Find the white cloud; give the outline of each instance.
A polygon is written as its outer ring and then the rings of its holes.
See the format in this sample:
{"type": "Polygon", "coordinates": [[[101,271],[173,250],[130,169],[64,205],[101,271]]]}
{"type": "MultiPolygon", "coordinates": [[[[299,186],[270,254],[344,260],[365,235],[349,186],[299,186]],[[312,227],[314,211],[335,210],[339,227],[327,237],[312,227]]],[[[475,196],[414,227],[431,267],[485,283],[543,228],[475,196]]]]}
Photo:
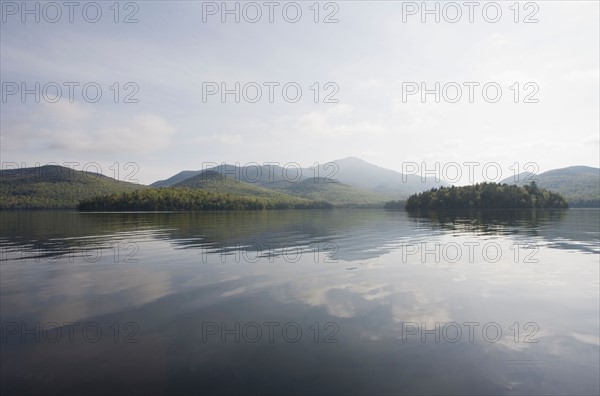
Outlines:
{"type": "Polygon", "coordinates": [[[595,69],[577,70],[573,70],[567,73],[566,78],[570,81],[582,81],[592,83],[593,81],[597,81],[600,77],[600,69],[594,68],[595,69]]]}
{"type": "Polygon", "coordinates": [[[113,119],[109,116],[99,112],[90,106],[86,106],[79,103],[59,102],[55,103],[42,103],[40,107],[29,116],[30,121],[24,121],[10,118],[3,124],[2,139],[3,147],[24,150],[32,150],[40,147],[43,151],[68,152],[76,151],[85,154],[115,155],[147,153],[163,149],[170,144],[175,128],[164,119],[156,115],[147,113],[135,115],[122,120],[117,118],[113,119]]]}
{"type": "Polygon", "coordinates": [[[594,134],[596,135],[591,135],[586,138],[582,141],[582,144],[587,145],[596,145],[596,146],[600,145],[600,138],[599,134],[594,134]]]}
{"type": "Polygon", "coordinates": [[[388,128],[380,124],[363,120],[356,120],[357,117],[352,114],[352,107],[348,105],[339,104],[325,110],[308,112],[295,117],[287,116],[281,117],[276,120],[276,124],[280,130],[288,131],[290,135],[325,138],[339,138],[350,137],[358,135],[365,136],[381,136],[388,133],[388,128]]]}
{"type": "Polygon", "coordinates": [[[571,335],[573,338],[580,342],[588,344],[595,346],[600,346],[600,337],[598,337],[597,333],[596,335],[590,334],[582,334],[574,332],[572,332],[571,335]]]}
{"type": "Polygon", "coordinates": [[[489,41],[494,44],[498,46],[504,46],[510,44],[510,40],[504,35],[499,33],[495,33],[489,37],[489,41]]]}
{"type": "Polygon", "coordinates": [[[229,134],[222,133],[218,134],[211,134],[207,136],[199,136],[192,139],[190,141],[191,144],[213,144],[234,145],[238,145],[243,143],[242,135],[236,134],[229,134]]]}

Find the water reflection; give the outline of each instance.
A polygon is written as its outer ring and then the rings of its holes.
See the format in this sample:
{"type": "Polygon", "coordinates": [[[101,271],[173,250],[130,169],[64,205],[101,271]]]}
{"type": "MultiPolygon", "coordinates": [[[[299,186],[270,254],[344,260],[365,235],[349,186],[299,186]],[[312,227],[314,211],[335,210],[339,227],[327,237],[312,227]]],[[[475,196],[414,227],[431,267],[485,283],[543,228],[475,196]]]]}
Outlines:
{"type": "Polygon", "coordinates": [[[181,248],[202,250],[204,254],[256,253],[258,257],[274,257],[293,252],[302,254],[328,252],[332,259],[351,261],[374,258],[390,252],[390,247],[401,241],[429,240],[434,235],[446,234],[483,235],[507,235],[519,239],[546,241],[553,248],[579,250],[590,253],[598,253],[600,237],[598,227],[600,217],[599,210],[581,210],[438,212],[419,214],[407,214],[403,212],[374,210],[296,211],[185,213],[89,213],[81,214],[74,212],[3,212],[0,232],[1,260],[20,258],[25,259],[47,258],[67,254],[93,259],[97,249],[115,249],[114,242],[133,239],[144,240],[148,238],[166,240],[181,248]]]}
{"type": "Polygon", "coordinates": [[[29,393],[178,393],[436,394],[598,394],[599,347],[599,210],[571,210],[559,212],[413,215],[380,210],[338,210],[318,212],[169,213],[124,213],[80,214],[75,212],[1,213],[0,313],[3,336],[0,376],[2,394],[29,393]],[[483,246],[495,242],[505,253],[496,260],[485,260],[480,249],[473,261],[465,253],[457,260],[431,250],[433,244],[444,246],[483,246]],[[67,336],[71,322],[79,322],[81,328],[92,323],[103,331],[97,342],[88,342],[78,331],[72,344],[67,336]],[[514,242],[537,243],[535,262],[515,258],[514,242]],[[65,336],[57,342],[49,342],[41,325],[56,322],[65,336]],[[280,331],[288,324],[293,324],[290,335],[280,331]],[[30,330],[23,343],[23,323],[30,330]],[[267,323],[275,330],[271,343],[267,323]],[[263,331],[257,339],[256,325],[263,331]],[[131,335],[137,342],[125,342],[131,335]]]}
{"type": "Polygon", "coordinates": [[[593,209],[577,209],[573,210],[520,210],[456,211],[411,213],[407,215],[417,227],[428,227],[445,231],[475,235],[510,235],[521,238],[532,237],[547,242],[550,247],[561,249],[578,250],[588,253],[600,253],[600,211],[593,209]]]}
{"type": "MultiPolygon", "coordinates": [[[[558,223],[565,221],[570,213],[566,210],[496,210],[476,211],[432,211],[412,213],[414,212],[407,213],[413,222],[420,224],[426,223],[433,227],[440,227],[443,229],[464,232],[471,232],[494,233],[504,234],[529,232],[533,235],[537,235],[538,228],[558,223]]],[[[581,213],[576,211],[571,213],[581,213]]]]}

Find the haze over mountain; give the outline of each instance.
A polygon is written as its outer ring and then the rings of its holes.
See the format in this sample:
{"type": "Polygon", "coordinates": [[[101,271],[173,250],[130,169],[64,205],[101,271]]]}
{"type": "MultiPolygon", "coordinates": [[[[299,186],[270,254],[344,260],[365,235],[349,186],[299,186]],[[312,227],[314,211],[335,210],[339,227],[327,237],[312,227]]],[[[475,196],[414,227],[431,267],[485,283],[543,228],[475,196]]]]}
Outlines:
{"type": "MultiPolygon", "coordinates": [[[[151,187],[178,187],[208,191],[216,193],[284,201],[300,198],[317,201],[325,201],[337,206],[372,206],[381,207],[386,201],[403,200],[415,193],[429,190],[433,187],[450,186],[442,181],[436,183],[431,177],[423,182],[418,175],[406,175],[371,164],[353,156],[311,168],[286,168],[274,165],[246,166],[221,165],[204,170],[180,172],[168,179],[153,183],[151,187]]],[[[0,209],[55,209],[76,208],[80,200],[149,187],[120,181],[100,174],[78,171],[64,167],[50,165],[42,167],[0,171],[0,209]]],[[[504,179],[500,183],[523,185],[537,179],[539,187],[563,195],[571,207],[586,206],[600,207],[600,169],[583,166],[575,166],[553,170],[536,175],[526,172],[504,179]]]]}
{"type": "MultiPolygon", "coordinates": [[[[374,165],[355,157],[349,157],[321,164],[317,167],[307,168],[282,167],[275,165],[258,165],[238,166],[227,164],[194,171],[183,171],[167,179],[158,181],[151,184],[152,187],[174,186],[185,180],[199,175],[204,171],[211,171],[220,173],[241,181],[272,189],[287,191],[291,189],[296,191],[304,189],[291,186],[296,183],[323,178],[333,182],[328,184],[330,189],[335,189],[334,184],[342,184],[362,190],[353,193],[366,194],[371,193],[371,197],[364,197],[370,202],[377,200],[381,202],[387,199],[401,199],[415,193],[427,190],[433,187],[449,186],[449,184],[443,181],[436,182],[433,177],[426,178],[424,182],[420,176],[410,175],[404,175],[399,172],[374,165]]],[[[305,187],[311,183],[303,183],[305,187]]]]}
{"type": "Polygon", "coordinates": [[[279,197],[290,196],[281,192],[261,187],[261,186],[238,180],[216,171],[208,170],[199,173],[193,176],[183,180],[169,187],[184,187],[194,189],[200,189],[225,194],[240,195],[262,197],[269,197],[274,198],[279,197]]]}
{"type": "Polygon", "coordinates": [[[185,170],[167,179],[155,182],[150,185],[152,187],[166,187],[173,186],[203,173],[213,172],[221,174],[235,181],[239,181],[259,186],[272,188],[282,182],[288,183],[303,180],[311,176],[312,172],[311,170],[299,168],[292,168],[286,169],[280,166],[274,165],[256,165],[238,166],[230,164],[223,164],[215,166],[208,166],[211,164],[203,164],[203,169],[193,171],[185,170]]]}
{"type": "Polygon", "coordinates": [[[551,170],[537,175],[527,172],[522,173],[515,177],[510,177],[503,180],[499,183],[515,184],[519,185],[528,184],[532,181],[536,181],[539,187],[563,195],[568,201],[570,206],[592,206],[596,207],[600,206],[600,168],[596,168],[585,166],[573,166],[564,168],[551,170]]]}
{"type": "MultiPolygon", "coordinates": [[[[380,192],[395,194],[402,197],[430,189],[436,187],[448,187],[451,185],[442,180],[436,182],[433,177],[429,177],[422,180],[420,176],[405,174],[369,163],[357,157],[349,157],[339,160],[333,161],[339,168],[338,172],[333,177],[337,178],[340,182],[353,186],[380,192]]],[[[327,169],[322,169],[322,172],[327,172],[327,169]]]]}
{"type": "MultiPolygon", "coordinates": [[[[193,176],[172,185],[171,187],[186,187],[196,189],[204,189],[215,192],[231,194],[264,197],[287,197],[291,196],[315,200],[323,200],[336,205],[348,205],[352,204],[367,205],[381,205],[388,199],[385,195],[353,187],[328,178],[303,177],[297,181],[283,178],[279,172],[277,177],[268,176],[268,170],[262,173],[262,178],[256,168],[252,169],[254,175],[249,177],[249,172],[244,172],[252,167],[240,168],[235,168],[242,173],[236,173],[230,168],[219,167],[214,170],[202,171],[193,176]],[[243,181],[237,175],[242,175],[243,181]]],[[[276,171],[284,170],[283,168],[277,167],[276,171]]]]}

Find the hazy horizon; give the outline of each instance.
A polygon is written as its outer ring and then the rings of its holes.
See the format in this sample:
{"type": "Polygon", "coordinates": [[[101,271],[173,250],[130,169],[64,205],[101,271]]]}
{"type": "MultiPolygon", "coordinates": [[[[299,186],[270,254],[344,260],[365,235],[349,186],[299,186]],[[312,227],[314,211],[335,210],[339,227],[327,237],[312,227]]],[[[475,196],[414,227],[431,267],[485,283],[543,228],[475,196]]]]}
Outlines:
{"type": "Polygon", "coordinates": [[[40,21],[3,1],[1,144],[2,161],[30,165],[56,162],[99,163],[104,174],[112,176],[111,165],[138,164],[137,179],[145,184],[170,177],[182,170],[200,169],[202,162],[231,163],[295,162],[304,167],[353,156],[379,166],[402,172],[402,162],[434,163],[498,162],[507,178],[513,164],[535,163],[541,172],[576,165],[599,167],[599,77],[598,2],[535,2],[537,9],[521,7],[518,15],[502,2],[500,20],[488,23],[478,7],[470,24],[465,6],[460,20],[452,24],[453,10],[440,5],[440,22],[409,7],[411,2],[346,2],[322,3],[317,16],[309,3],[300,3],[301,18],[293,24],[293,8],[282,18],[285,2],[273,11],[273,23],[268,22],[268,9],[263,6],[261,19],[254,23],[256,9],[230,1],[230,8],[239,7],[239,24],[232,13],[221,15],[220,2],[141,2],[117,11],[102,3],[102,17],[93,24],[94,10],[74,10],[71,24],[67,8],[55,24],[56,10],[40,7],[40,21]],[[434,89],[439,82],[439,104],[433,93],[421,98],[419,89],[434,89]],[[234,90],[239,82],[238,104],[234,93],[220,98],[221,87],[234,90]],[[493,99],[495,87],[500,87],[503,95],[493,104],[493,99]],[[38,94],[23,94],[21,88],[34,91],[39,82],[38,94]],[[96,86],[103,96],[93,103],[96,86]],[[460,99],[453,103],[458,87],[463,91],[460,99]],[[486,98],[480,89],[490,83],[486,98]],[[303,90],[296,102],[295,88],[303,90]],[[281,88],[289,83],[286,97],[281,88]]]}

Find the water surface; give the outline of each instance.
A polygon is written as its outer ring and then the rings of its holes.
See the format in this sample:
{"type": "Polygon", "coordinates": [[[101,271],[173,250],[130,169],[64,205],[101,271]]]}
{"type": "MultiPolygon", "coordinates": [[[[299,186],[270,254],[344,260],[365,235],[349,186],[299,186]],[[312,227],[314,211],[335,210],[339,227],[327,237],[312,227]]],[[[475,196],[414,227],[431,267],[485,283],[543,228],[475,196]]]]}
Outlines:
{"type": "Polygon", "coordinates": [[[599,304],[600,210],[572,210],[562,211],[453,213],[412,215],[399,211],[368,210],[160,213],[0,212],[0,274],[2,338],[0,378],[2,394],[32,393],[141,394],[182,393],[365,394],[599,394],[599,304]]]}

